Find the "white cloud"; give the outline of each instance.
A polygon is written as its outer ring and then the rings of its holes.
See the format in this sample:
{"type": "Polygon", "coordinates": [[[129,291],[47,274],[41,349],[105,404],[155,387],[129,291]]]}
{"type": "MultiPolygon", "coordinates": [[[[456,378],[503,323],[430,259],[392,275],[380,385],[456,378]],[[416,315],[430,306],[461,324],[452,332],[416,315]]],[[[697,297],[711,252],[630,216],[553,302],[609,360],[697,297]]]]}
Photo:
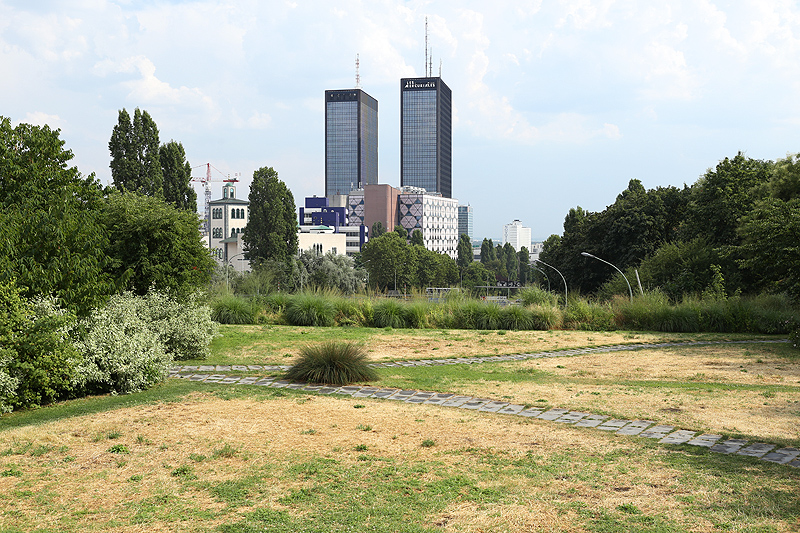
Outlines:
{"type": "Polygon", "coordinates": [[[33,112],[30,112],[26,114],[24,119],[19,122],[40,126],[46,125],[53,129],[64,129],[65,123],[58,115],[48,114],[41,111],[37,111],[33,112]]]}

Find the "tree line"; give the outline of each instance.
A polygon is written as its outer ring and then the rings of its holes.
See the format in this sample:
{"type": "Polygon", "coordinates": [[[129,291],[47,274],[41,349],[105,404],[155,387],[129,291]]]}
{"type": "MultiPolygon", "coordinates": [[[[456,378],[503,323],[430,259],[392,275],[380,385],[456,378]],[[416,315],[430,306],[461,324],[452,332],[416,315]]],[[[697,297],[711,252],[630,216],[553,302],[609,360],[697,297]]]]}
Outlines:
{"type": "Polygon", "coordinates": [[[551,235],[544,243],[540,259],[562,271],[572,290],[604,296],[628,291],[624,281],[611,267],[581,253],[586,252],[608,261],[623,271],[634,285],[637,275],[644,289],[660,289],[675,301],[688,294],[715,293],[722,297],[737,293],[784,292],[796,299],[800,296],[800,161],[796,154],[774,162],[749,158],[740,152],[732,158],[726,158],[708,170],[691,186],[645,189],[639,180],[632,179],[613,204],[600,212],[589,212],[577,206],[565,216],[562,235],[551,235]]]}

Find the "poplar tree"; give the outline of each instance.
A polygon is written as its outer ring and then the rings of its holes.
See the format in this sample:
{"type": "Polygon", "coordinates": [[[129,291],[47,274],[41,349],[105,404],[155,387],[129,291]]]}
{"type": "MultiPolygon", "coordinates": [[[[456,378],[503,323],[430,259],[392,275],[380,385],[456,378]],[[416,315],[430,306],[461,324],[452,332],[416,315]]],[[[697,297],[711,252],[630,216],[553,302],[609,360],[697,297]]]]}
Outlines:
{"type": "Polygon", "coordinates": [[[256,263],[269,260],[287,261],[298,253],[297,221],[295,211],[295,202],[292,193],[278,177],[277,171],[270,167],[262,167],[254,172],[249,195],[249,218],[242,237],[245,247],[245,258],[256,263]]]}
{"type": "Polygon", "coordinates": [[[160,158],[159,133],[155,122],[147,111],[136,108],[132,122],[128,112],[124,108],[119,112],[118,123],[114,128],[109,143],[111,158],[110,166],[115,187],[120,190],[134,192],[156,197],[163,197],[163,176],[160,158]]]}
{"type": "Polygon", "coordinates": [[[197,210],[197,194],[190,184],[191,176],[191,167],[185,156],[185,152],[181,143],[172,140],[160,147],[159,155],[163,176],[163,197],[166,202],[178,208],[194,212],[197,210]]]}

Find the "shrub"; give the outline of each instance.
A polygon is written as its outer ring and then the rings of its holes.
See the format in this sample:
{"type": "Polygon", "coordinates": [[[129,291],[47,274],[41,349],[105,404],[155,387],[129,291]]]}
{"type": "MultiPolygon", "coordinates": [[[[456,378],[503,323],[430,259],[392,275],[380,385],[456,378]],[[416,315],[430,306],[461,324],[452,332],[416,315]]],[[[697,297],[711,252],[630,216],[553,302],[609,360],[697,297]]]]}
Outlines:
{"type": "Polygon", "coordinates": [[[564,311],[564,321],[567,327],[580,330],[599,331],[604,331],[615,329],[615,324],[614,313],[610,306],[585,300],[581,298],[571,298],[569,304],[564,311]]]}
{"type": "Polygon", "coordinates": [[[129,393],[146,389],[164,378],[172,362],[171,357],[165,351],[157,333],[151,327],[140,311],[143,300],[129,293],[112,296],[105,307],[95,310],[84,323],[85,335],[76,345],[83,356],[82,362],[77,366],[74,381],[75,386],[87,393],[129,393]]]}
{"type": "Polygon", "coordinates": [[[800,349],[800,325],[794,324],[793,328],[789,336],[789,339],[793,347],[800,349]]]}
{"type": "Polygon", "coordinates": [[[256,320],[257,308],[252,302],[244,297],[229,295],[224,295],[213,301],[211,305],[212,310],[211,314],[211,318],[215,321],[221,324],[254,324],[256,320]]]}
{"type": "Polygon", "coordinates": [[[294,295],[289,301],[284,311],[284,316],[290,325],[299,326],[333,326],[336,313],[336,309],[330,299],[325,295],[316,294],[312,292],[302,292],[294,295]]]}
{"type": "Polygon", "coordinates": [[[428,316],[430,307],[431,307],[427,301],[419,300],[415,300],[406,306],[404,315],[408,326],[414,328],[425,328],[429,326],[428,316]]]}
{"type": "Polygon", "coordinates": [[[404,315],[405,315],[403,307],[398,301],[391,299],[383,299],[375,304],[373,310],[373,326],[381,328],[390,327],[396,329],[406,327],[404,315]]]}
{"type": "Polygon", "coordinates": [[[481,303],[475,300],[468,300],[463,302],[457,302],[452,304],[452,311],[454,327],[462,329],[477,329],[477,318],[484,304],[481,303]]]}
{"type": "Polygon", "coordinates": [[[218,329],[217,324],[212,320],[210,307],[200,303],[196,294],[189,297],[184,301],[180,302],[160,292],[152,291],[145,296],[140,302],[139,312],[143,319],[149,322],[151,328],[155,331],[167,354],[175,360],[204,359],[210,355],[210,344],[218,329]]]}
{"type": "Polygon", "coordinates": [[[502,315],[500,307],[494,303],[488,303],[478,306],[475,318],[475,325],[477,329],[490,330],[500,329],[502,326],[502,315]]]}
{"type": "Polygon", "coordinates": [[[319,345],[302,347],[299,358],[286,374],[286,378],[291,380],[336,385],[344,385],[354,382],[377,380],[377,372],[368,364],[365,346],[355,343],[330,341],[319,345]]]}

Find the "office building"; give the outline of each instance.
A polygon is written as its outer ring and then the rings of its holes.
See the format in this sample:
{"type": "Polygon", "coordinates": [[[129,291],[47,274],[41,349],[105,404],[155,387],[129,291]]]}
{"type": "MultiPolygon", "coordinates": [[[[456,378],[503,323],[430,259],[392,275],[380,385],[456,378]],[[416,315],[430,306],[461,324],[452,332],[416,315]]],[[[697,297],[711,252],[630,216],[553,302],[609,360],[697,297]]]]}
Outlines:
{"type": "Polygon", "coordinates": [[[458,200],[453,198],[447,198],[439,193],[430,193],[421,188],[409,187],[401,187],[398,199],[398,223],[407,231],[409,240],[416,229],[421,231],[425,248],[432,251],[449,255],[453,259],[457,259],[458,233],[458,200]]]}
{"type": "Polygon", "coordinates": [[[473,238],[473,208],[469,205],[458,205],[458,236],[464,234],[468,235],[471,242],[473,238]]]}
{"type": "Polygon", "coordinates": [[[439,193],[446,198],[452,198],[452,101],[451,90],[440,77],[401,78],[401,187],[412,187],[423,188],[429,193],[439,193]]]}
{"type": "Polygon", "coordinates": [[[519,220],[515,220],[510,224],[503,225],[503,245],[509,242],[518,253],[523,246],[530,251],[531,245],[531,228],[524,227],[519,220]]]}
{"type": "Polygon", "coordinates": [[[326,131],[325,136],[325,195],[329,198],[339,195],[347,195],[351,190],[359,189],[368,184],[378,183],[378,101],[360,89],[348,89],[346,90],[325,90],[326,107],[325,112],[326,131]]]}

